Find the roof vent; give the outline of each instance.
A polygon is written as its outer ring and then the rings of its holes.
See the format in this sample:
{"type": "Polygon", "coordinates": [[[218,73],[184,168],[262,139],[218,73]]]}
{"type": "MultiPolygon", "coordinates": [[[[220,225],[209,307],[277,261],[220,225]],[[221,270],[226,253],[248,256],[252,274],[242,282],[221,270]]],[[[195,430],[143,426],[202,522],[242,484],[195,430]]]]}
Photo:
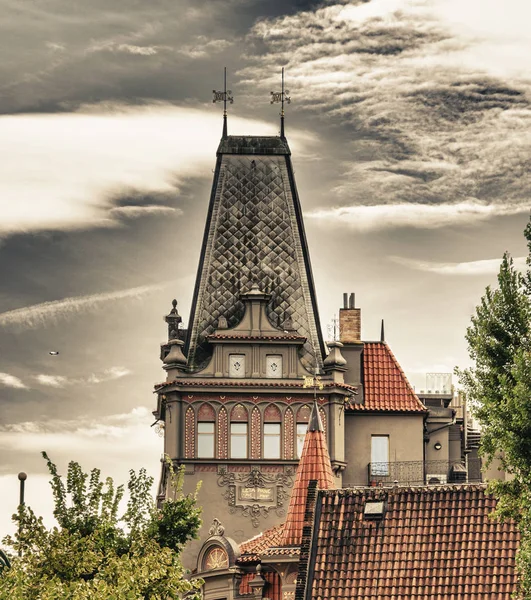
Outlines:
{"type": "Polygon", "coordinates": [[[382,520],[385,514],[386,504],[384,500],[371,501],[367,500],[365,504],[364,509],[364,519],[373,521],[378,520],[382,520]]]}

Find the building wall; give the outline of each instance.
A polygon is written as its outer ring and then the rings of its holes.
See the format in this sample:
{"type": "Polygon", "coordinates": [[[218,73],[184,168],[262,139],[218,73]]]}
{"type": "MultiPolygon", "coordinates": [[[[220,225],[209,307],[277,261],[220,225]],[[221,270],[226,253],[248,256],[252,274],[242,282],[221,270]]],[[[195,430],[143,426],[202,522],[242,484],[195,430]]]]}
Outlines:
{"type": "Polygon", "coordinates": [[[252,464],[204,464],[186,465],[186,474],[184,480],[184,493],[194,493],[199,483],[201,484],[197,499],[198,505],[202,507],[202,526],[199,532],[199,540],[191,541],[184,550],[182,558],[185,568],[192,569],[196,567],[196,560],[202,545],[209,536],[209,529],[215,518],[219,520],[232,539],[239,544],[257,535],[267,529],[284,522],[294,480],[297,463],[281,465],[267,464],[255,460],[252,464]],[[272,502],[254,502],[241,498],[240,488],[248,483],[251,475],[251,469],[257,469],[264,478],[260,487],[272,489],[272,502]]]}
{"type": "Polygon", "coordinates": [[[368,465],[371,461],[371,435],[389,435],[389,446],[390,462],[417,461],[423,461],[423,415],[399,415],[387,414],[383,415],[347,414],[345,418],[345,458],[347,465],[343,475],[344,485],[368,485],[368,465]]]}

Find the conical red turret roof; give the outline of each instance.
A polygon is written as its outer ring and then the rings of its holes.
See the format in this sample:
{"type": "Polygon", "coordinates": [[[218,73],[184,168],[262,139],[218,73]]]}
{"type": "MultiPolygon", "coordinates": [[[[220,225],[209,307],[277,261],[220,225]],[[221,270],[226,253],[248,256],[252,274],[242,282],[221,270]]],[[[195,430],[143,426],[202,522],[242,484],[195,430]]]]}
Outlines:
{"type": "Polygon", "coordinates": [[[280,546],[300,545],[302,536],[309,481],[316,480],[318,489],[335,489],[334,479],[325,434],[318,411],[317,402],[314,403],[293,488],[289,507],[280,546]]]}

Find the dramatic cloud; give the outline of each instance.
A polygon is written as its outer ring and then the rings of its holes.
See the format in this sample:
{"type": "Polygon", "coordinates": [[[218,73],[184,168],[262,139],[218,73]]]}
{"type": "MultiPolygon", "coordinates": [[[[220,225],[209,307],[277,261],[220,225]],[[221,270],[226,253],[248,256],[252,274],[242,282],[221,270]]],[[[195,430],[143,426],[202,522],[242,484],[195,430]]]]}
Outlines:
{"type": "Polygon", "coordinates": [[[137,299],[163,286],[157,285],[152,285],[126,289],[108,293],[93,294],[79,297],[71,297],[8,311],[0,314],[0,327],[15,326],[26,328],[42,327],[78,313],[96,309],[103,304],[125,299],[137,299]]]}
{"type": "Polygon", "coordinates": [[[22,380],[15,376],[11,375],[7,373],[0,373],[0,386],[10,387],[16,389],[29,389],[22,381],[22,380]]]}
{"type": "MultiPolygon", "coordinates": [[[[472,261],[459,263],[442,263],[411,259],[397,256],[393,256],[389,258],[394,262],[412,269],[444,275],[457,275],[461,276],[480,275],[496,275],[499,271],[501,262],[501,258],[472,261]]],[[[522,270],[526,269],[526,257],[518,257],[514,259],[515,267],[522,270]]]]}
{"type": "MultiPolygon", "coordinates": [[[[0,117],[3,143],[0,148],[0,236],[14,232],[50,229],[72,229],[99,226],[117,226],[121,217],[164,214],[168,219],[181,213],[173,207],[113,207],[113,199],[130,191],[147,194],[166,193],[176,203],[179,183],[190,177],[210,177],[213,148],[217,147],[221,131],[219,112],[160,105],[130,107],[113,105],[87,106],[77,112],[51,115],[33,114],[0,117]]],[[[272,126],[262,122],[235,118],[230,120],[233,131],[254,132],[258,134],[272,133],[272,126]]]]}
{"type": "MultiPolygon", "coordinates": [[[[453,11],[444,8],[446,0],[373,0],[365,3],[338,4],[281,18],[259,21],[248,38],[248,42],[264,49],[263,54],[251,57],[251,65],[240,72],[249,89],[274,86],[275,65],[285,64],[292,97],[307,111],[316,112],[334,128],[336,123],[348,132],[350,139],[344,150],[351,155],[344,162],[343,177],[326,201],[342,206],[352,206],[356,218],[358,204],[362,214],[370,214],[369,205],[405,204],[448,205],[441,212],[445,226],[455,224],[454,215],[465,205],[465,213],[482,218],[527,211],[530,203],[531,173],[527,165],[531,149],[530,82],[513,71],[505,80],[487,68],[472,68],[472,57],[480,58],[486,44],[495,44],[521,17],[520,12],[503,9],[504,25],[496,25],[501,8],[491,1],[486,3],[472,2],[477,10],[462,10],[452,1],[453,11]],[[481,12],[483,27],[475,22],[481,12]]],[[[514,40],[523,57],[529,55],[531,36],[516,26],[523,36],[514,40]]],[[[437,209],[425,211],[426,219],[413,217],[417,227],[433,227],[438,214],[437,209]]]]}

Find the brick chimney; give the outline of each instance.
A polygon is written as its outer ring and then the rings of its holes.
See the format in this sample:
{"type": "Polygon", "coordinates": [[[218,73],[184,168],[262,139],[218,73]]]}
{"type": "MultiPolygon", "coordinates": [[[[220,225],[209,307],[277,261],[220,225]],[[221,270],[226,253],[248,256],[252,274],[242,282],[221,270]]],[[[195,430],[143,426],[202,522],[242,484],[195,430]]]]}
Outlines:
{"type": "Polygon", "coordinates": [[[355,294],[353,293],[348,294],[344,292],[343,296],[344,306],[340,310],[339,318],[340,324],[340,340],[343,344],[354,343],[359,343],[361,340],[361,309],[355,307],[355,294]]]}

